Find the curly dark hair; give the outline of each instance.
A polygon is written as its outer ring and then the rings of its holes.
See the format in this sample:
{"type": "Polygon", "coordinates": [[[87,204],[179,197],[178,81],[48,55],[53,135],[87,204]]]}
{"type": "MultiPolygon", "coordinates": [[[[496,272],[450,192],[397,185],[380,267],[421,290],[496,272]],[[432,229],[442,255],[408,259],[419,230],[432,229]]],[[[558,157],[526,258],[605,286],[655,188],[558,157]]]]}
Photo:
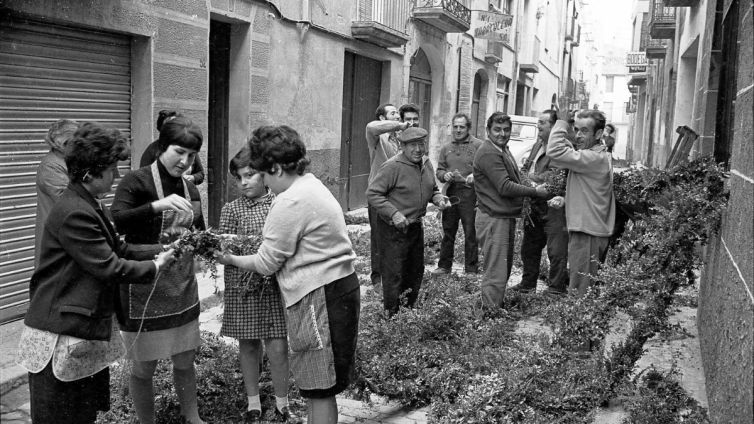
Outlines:
{"type": "Polygon", "coordinates": [[[418,106],[412,103],[402,105],[399,109],[399,113],[401,120],[404,120],[404,116],[406,112],[413,112],[417,114],[418,115],[420,115],[420,110],[418,106]]]}
{"type": "Polygon", "coordinates": [[[117,129],[92,122],[83,122],[66,145],[65,160],[71,182],[82,182],[87,175],[94,178],[101,176],[103,171],[110,167],[115,163],[128,159],[130,152],[129,139],[117,129]]]}
{"type": "Polygon", "coordinates": [[[250,166],[256,170],[269,173],[273,172],[274,165],[278,165],[287,173],[294,173],[302,176],[310,162],[306,155],[306,148],[298,133],[292,128],[285,125],[279,126],[263,126],[254,130],[248,143],[250,156],[250,166]]]}
{"type": "Polygon", "coordinates": [[[185,148],[193,149],[199,151],[203,143],[203,137],[201,129],[198,125],[194,124],[192,120],[182,115],[178,115],[170,119],[165,121],[162,126],[158,140],[158,146],[161,152],[165,152],[170,145],[178,145],[185,148]]]}
{"type": "Polygon", "coordinates": [[[491,129],[494,123],[503,124],[507,123],[512,125],[511,117],[500,111],[495,111],[497,112],[492,113],[488,119],[486,125],[486,129],[491,129]]]}

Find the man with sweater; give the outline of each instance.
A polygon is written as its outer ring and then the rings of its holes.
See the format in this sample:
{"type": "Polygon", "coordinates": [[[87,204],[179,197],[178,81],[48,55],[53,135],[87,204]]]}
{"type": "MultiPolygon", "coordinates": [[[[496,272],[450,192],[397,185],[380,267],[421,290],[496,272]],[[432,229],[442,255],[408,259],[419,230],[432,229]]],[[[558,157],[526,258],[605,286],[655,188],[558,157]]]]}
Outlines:
{"type": "Polygon", "coordinates": [[[405,295],[408,307],[412,307],[417,299],[424,271],[424,243],[422,219],[426,212],[426,205],[431,202],[443,210],[449,203],[447,198],[440,193],[435,180],[434,171],[430,161],[425,157],[427,132],[422,128],[411,127],[401,132],[398,138],[401,143],[402,152],[387,160],[370,183],[367,192],[369,206],[375,209],[378,215],[376,222],[380,238],[378,242],[381,258],[380,273],[382,277],[384,309],[391,315],[397,314],[400,304],[400,297],[405,295]]]}
{"type": "Polygon", "coordinates": [[[477,151],[474,158],[473,167],[474,185],[477,197],[477,208],[475,220],[476,233],[485,259],[484,273],[481,285],[483,306],[492,307],[503,307],[505,290],[511,270],[514,250],[516,218],[520,216],[524,197],[543,198],[547,196],[547,190],[542,186],[534,188],[522,185],[517,164],[507,146],[510,136],[512,125],[510,117],[501,112],[495,112],[487,120],[487,139],[477,151]]]}
{"type": "Polygon", "coordinates": [[[433,274],[449,274],[453,261],[454,248],[459,219],[462,223],[465,239],[465,273],[478,273],[478,245],[475,228],[475,214],[476,196],[473,186],[473,179],[472,166],[475,153],[483,142],[470,134],[471,122],[468,116],[463,113],[457,113],[452,120],[452,141],[441,148],[438,159],[437,179],[446,184],[445,194],[450,197],[456,197],[459,201],[443,212],[442,217],[443,238],[441,243],[440,254],[437,267],[433,274]]]}
{"type": "MultiPolygon", "coordinates": [[[[412,125],[408,122],[402,122],[398,109],[392,104],[387,103],[379,106],[375,112],[376,120],[369,122],[366,127],[365,136],[367,142],[370,161],[370,171],[368,179],[368,184],[372,181],[377,172],[386,160],[396,155],[399,151],[399,144],[397,138],[398,133],[412,125]]],[[[368,206],[368,214],[370,229],[371,273],[370,277],[373,285],[381,281],[380,268],[380,248],[378,244],[380,237],[377,222],[377,213],[372,206],[368,206]]]]}
{"type": "Polygon", "coordinates": [[[595,275],[599,266],[605,260],[609,241],[614,229],[616,207],[613,190],[612,177],[613,172],[610,153],[600,141],[605,124],[605,116],[599,110],[583,110],[576,115],[575,123],[576,139],[579,150],[574,149],[573,145],[567,140],[568,126],[567,122],[559,120],[552,129],[546,153],[554,166],[569,169],[566,188],[565,206],[566,219],[569,232],[568,256],[570,284],[568,289],[582,296],[593,283],[589,275],[595,275]]]}
{"type": "MultiPolygon", "coordinates": [[[[567,262],[568,233],[564,211],[561,204],[563,200],[559,195],[549,200],[541,199],[532,200],[531,205],[530,222],[525,222],[521,247],[521,257],[523,264],[523,273],[521,283],[511,289],[522,292],[530,292],[535,291],[539,275],[542,250],[546,246],[549,262],[548,293],[561,294],[566,293],[568,277],[567,262]]],[[[532,149],[531,154],[522,168],[522,173],[534,183],[545,183],[549,177],[560,170],[553,166],[549,157],[545,154],[551,129],[558,119],[557,111],[553,110],[546,110],[540,114],[538,121],[539,139],[532,149]]]]}

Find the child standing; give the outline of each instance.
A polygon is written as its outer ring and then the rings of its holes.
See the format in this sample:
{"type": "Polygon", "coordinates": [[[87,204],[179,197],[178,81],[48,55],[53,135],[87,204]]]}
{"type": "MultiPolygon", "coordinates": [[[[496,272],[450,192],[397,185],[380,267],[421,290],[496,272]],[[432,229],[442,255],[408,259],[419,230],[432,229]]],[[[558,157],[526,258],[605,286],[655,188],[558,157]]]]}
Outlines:
{"type": "MultiPolygon", "coordinates": [[[[225,269],[225,308],[220,335],[239,339],[239,358],[248,400],[247,411],[242,413],[243,423],[259,423],[263,415],[259,390],[259,365],[262,358],[262,339],[268,356],[276,401],[275,420],[293,423],[301,422],[289,409],[287,396],[289,372],[287,335],[284,309],[279,288],[275,276],[269,278],[228,265],[225,269]]],[[[267,215],[275,196],[264,185],[262,176],[249,167],[248,148],[244,148],[230,161],[229,170],[234,177],[241,196],[223,206],[220,221],[220,231],[225,234],[246,235],[260,235],[267,215]]],[[[241,252],[248,255],[253,252],[241,252]]]]}

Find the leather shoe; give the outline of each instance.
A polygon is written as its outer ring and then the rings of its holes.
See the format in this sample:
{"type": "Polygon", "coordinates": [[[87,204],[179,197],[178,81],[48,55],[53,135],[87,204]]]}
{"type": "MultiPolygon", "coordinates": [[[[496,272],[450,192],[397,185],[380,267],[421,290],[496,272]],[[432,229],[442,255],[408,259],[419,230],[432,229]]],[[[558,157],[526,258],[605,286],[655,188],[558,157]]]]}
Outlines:
{"type": "Polygon", "coordinates": [[[522,293],[532,293],[536,291],[536,287],[527,287],[520,284],[519,284],[509,289],[512,291],[522,293]]]}
{"type": "Polygon", "coordinates": [[[445,275],[450,274],[450,270],[445,268],[437,267],[435,270],[431,271],[431,274],[434,275],[445,275]]]}
{"type": "Polygon", "coordinates": [[[242,413],[241,416],[244,424],[260,423],[261,421],[262,414],[260,410],[252,409],[254,410],[248,410],[242,413]]]}
{"type": "Polygon", "coordinates": [[[289,407],[285,407],[280,410],[279,411],[276,406],[274,410],[274,420],[280,422],[290,424],[300,424],[304,422],[302,418],[300,417],[294,412],[289,409],[289,407]]]}

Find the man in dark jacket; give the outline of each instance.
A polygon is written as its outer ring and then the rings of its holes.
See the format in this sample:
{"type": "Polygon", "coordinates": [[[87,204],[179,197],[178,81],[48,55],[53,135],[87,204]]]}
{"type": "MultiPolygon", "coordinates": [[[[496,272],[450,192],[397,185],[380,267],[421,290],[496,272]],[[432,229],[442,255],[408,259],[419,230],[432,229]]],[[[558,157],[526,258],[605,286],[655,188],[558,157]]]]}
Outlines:
{"type": "Polygon", "coordinates": [[[477,151],[473,163],[474,186],[477,196],[477,208],[475,222],[476,231],[485,260],[484,274],[481,285],[483,305],[490,307],[503,307],[505,290],[511,271],[514,247],[516,218],[520,216],[524,197],[547,197],[547,190],[542,186],[535,188],[522,185],[518,168],[507,146],[510,136],[512,124],[510,117],[501,112],[494,112],[487,121],[487,139],[477,151]]]}
{"type": "MultiPolygon", "coordinates": [[[[549,264],[548,293],[561,294],[565,293],[568,285],[567,261],[568,231],[566,225],[565,212],[563,208],[564,200],[560,195],[546,202],[544,198],[531,201],[530,221],[524,223],[524,233],[521,248],[521,254],[523,265],[523,276],[520,284],[511,289],[523,292],[530,292],[535,291],[539,274],[542,250],[546,245],[549,264]]],[[[522,169],[522,173],[534,183],[545,183],[550,176],[557,172],[563,172],[552,165],[549,157],[545,155],[548,140],[552,126],[557,122],[558,116],[555,110],[545,110],[538,118],[539,139],[533,148],[530,156],[522,169]]]]}
{"type": "Polygon", "coordinates": [[[369,205],[377,210],[380,239],[378,244],[381,251],[381,269],[384,307],[391,316],[399,310],[401,296],[405,294],[408,307],[412,307],[417,299],[424,271],[424,247],[422,218],[426,212],[426,205],[431,202],[443,210],[449,203],[447,198],[440,193],[435,180],[433,167],[425,155],[427,150],[426,143],[427,133],[424,129],[412,127],[401,132],[398,138],[401,144],[401,152],[386,161],[370,183],[367,192],[369,205]]]}

